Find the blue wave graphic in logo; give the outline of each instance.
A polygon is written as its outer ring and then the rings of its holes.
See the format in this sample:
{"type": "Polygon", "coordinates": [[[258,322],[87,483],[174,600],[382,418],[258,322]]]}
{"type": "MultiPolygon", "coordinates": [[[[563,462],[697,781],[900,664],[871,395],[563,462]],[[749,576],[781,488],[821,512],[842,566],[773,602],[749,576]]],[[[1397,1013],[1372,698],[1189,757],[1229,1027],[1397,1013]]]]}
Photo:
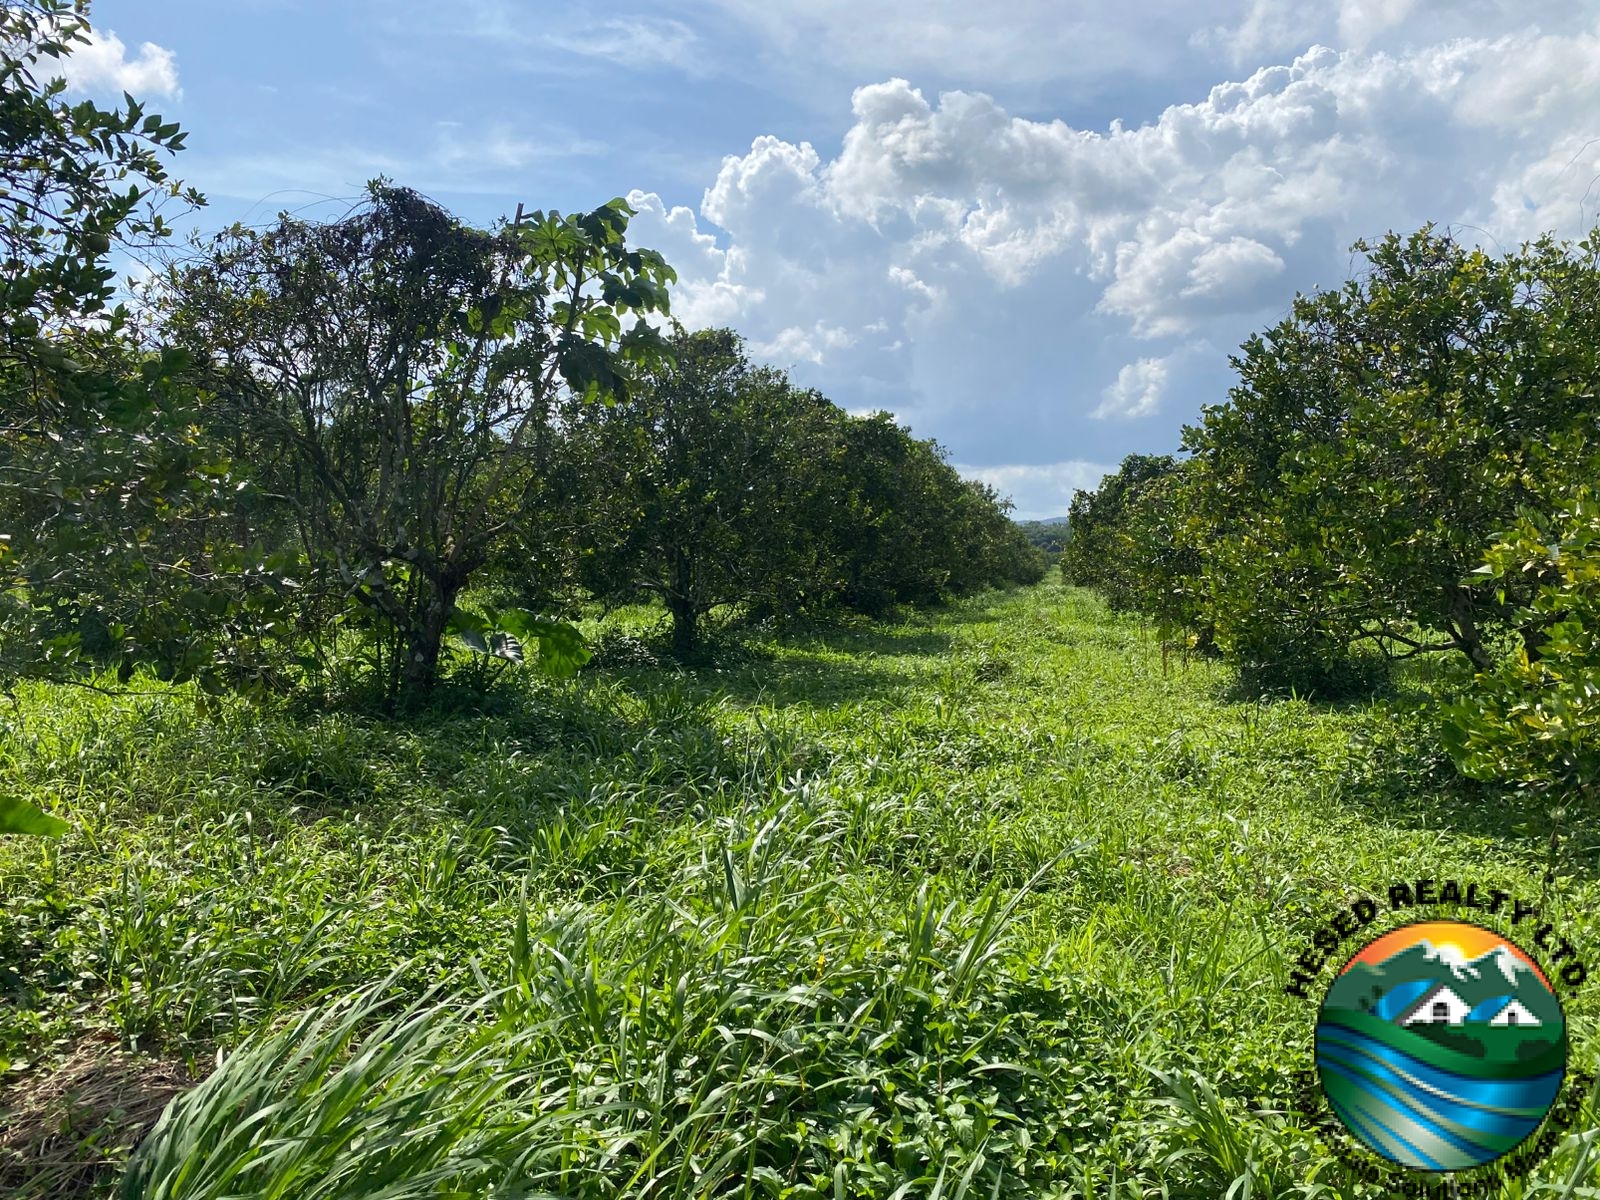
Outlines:
{"type": "Polygon", "coordinates": [[[1500,1157],[1533,1133],[1545,1116],[1563,1082],[1564,1069],[1518,1078],[1471,1077],[1443,1070],[1335,1020],[1323,1020],[1317,1028],[1317,1061],[1328,1097],[1340,1119],[1369,1146],[1401,1165],[1435,1171],[1471,1169],[1500,1157]]]}

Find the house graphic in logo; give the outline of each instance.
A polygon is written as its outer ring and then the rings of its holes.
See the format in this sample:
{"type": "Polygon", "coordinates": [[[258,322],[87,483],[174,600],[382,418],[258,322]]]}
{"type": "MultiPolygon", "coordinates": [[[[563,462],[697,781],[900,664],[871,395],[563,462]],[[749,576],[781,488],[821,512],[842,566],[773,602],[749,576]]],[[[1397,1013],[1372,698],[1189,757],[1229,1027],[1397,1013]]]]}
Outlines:
{"type": "Polygon", "coordinates": [[[1400,1024],[1408,1026],[1418,1024],[1444,1024],[1452,1026],[1461,1025],[1470,1015],[1471,1009],[1446,983],[1436,983],[1415,1005],[1400,1018],[1400,1024]]]}
{"type": "Polygon", "coordinates": [[[1422,922],[1397,929],[1362,949],[1344,966],[1321,1005],[1316,1035],[1317,1065],[1324,1093],[1348,1131],[1368,1147],[1402,1165],[1429,1171],[1463,1170],[1483,1165],[1510,1152],[1537,1129],[1554,1103],[1566,1073],[1567,1038],[1563,1011],[1542,972],[1522,950],[1493,931],[1461,922],[1422,922]]]}
{"type": "Polygon", "coordinates": [[[1420,1024],[1458,1026],[1468,1023],[1486,1023],[1492,1026],[1538,1027],[1542,1024],[1534,1013],[1513,996],[1505,995],[1490,998],[1476,1006],[1470,1006],[1446,983],[1441,982],[1426,991],[1420,999],[1400,1016],[1398,1023],[1407,1026],[1420,1024]]]}

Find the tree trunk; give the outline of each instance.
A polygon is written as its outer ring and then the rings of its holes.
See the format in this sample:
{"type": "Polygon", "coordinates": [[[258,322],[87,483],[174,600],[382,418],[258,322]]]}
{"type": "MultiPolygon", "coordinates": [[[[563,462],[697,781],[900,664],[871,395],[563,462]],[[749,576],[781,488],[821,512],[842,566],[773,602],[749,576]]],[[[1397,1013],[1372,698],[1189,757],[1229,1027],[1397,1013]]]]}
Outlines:
{"type": "Polygon", "coordinates": [[[671,568],[671,584],[665,598],[672,621],[672,648],[674,656],[682,662],[693,658],[699,648],[698,625],[698,609],[693,596],[693,581],[692,560],[686,552],[680,549],[673,552],[671,568]]]}
{"type": "Polygon", "coordinates": [[[1477,628],[1472,595],[1466,588],[1458,588],[1452,596],[1450,610],[1450,626],[1458,649],[1467,656],[1478,671],[1485,672],[1493,668],[1493,660],[1483,643],[1482,635],[1477,628]]]}
{"type": "Polygon", "coordinates": [[[401,694],[406,697],[424,697],[431,692],[437,680],[438,665],[443,639],[461,584],[448,577],[433,586],[433,593],[406,639],[405,661],[402,665],[400,685],[401,694]]]}

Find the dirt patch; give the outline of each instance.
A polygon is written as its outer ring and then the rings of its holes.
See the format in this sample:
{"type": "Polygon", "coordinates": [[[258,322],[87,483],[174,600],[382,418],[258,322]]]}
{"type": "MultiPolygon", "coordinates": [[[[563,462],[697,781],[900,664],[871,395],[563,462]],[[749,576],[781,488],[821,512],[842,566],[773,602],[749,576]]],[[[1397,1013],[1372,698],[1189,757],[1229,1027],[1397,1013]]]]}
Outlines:
{"type": "Polygon", "coordinates": [[[180,1061],[123,1052],[112,1035],[86,1037],[55,1069],[38,1071],[0,1089],[0,1193],[30,1200],[79,1198],[104,1193],[116,1171],[172,1098],[196,1081],[180,1061]]]}

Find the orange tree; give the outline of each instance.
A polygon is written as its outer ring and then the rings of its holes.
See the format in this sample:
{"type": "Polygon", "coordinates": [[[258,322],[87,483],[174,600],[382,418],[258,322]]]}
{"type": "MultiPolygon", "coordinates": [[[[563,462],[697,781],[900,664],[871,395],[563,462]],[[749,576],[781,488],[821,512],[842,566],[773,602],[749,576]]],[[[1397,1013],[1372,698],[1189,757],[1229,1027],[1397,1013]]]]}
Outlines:
{"type": "MultiPolygon", "coordinates": [[[[547,463],[553,414],[566,397],[586,402],[627,398],[633,369],[660,353],[661,340],[643,316],[666,311],[671,270],[655,252],[628,248],[625,235],[631,209],[619,199],[586,214],[535,213],[488,231],[470,228],[416,193],[380,181],[371,185],[366,202],[336,222],[312,223],[285,215],[266,232],[233,227],[170,274],[166,333],[201,362],[211,427],[239,438],[265,491],[278,499],[274,520],[296,542],[302,594],[327,599],[373,634],[378,679],[387,702],[431,691],[462,592],[503,544],[519,541],[519,527],[550,516],[523,504],[547,463]]],[[[549,637],[565,658],[571,630],[524,624],[525,634],[549,637]]],[[[336,644],[307,629],[313,648],[336,644]]]]}
{"type": "Polygon", "coordinates": [[[1523,504],[1547,508],[1570,483],[1596,431],[1597,348],[1600,344],[1600,238],[1574,246],[1545,239],[1496,258],[1428,230],[1356,247],[1368,256],[1369,271],[1336,291],[1298,298],[1288,319],[1246,342],[1235,362],[1240,383],[1184,435],[1195,473],[1192,514],[1204,568],[1204,590],[1220,643],[1242,659],[1329,659],[1366,640],[1395,656],[1456,651],[1482,671],[1494,665],[1498,635],[1514,632],[1534,654],[1547,618],[1528,609],[1525,580],[1496,581],[1470,574],[1483,548],[1523,504]]]}
{"type": "Polygon", "coordinates": [[[33,0],[0,8],[0,571],[0,672],[80,676],[85,655],[119,662],[125,673],[144,661],[175,677],[198,672],[225,643],[220,618],[231,602],[201,599],[188,565],[163,539],[231,494],[227,465],[195,431],[196,395],[181,383],[184,356],[137,343],[128,310],[116,300],[111,255],[159,244],[171,232],[160,210],[163,200],[198,206],[204,200],[169,177],[166,159],[183,146],[183,132],[130,97],[118,108],[71,100],[57,68],[88,39],[87,6],[80,0],[33,0]]]}
{"type": "Polygon", "coordinates": [[[1446,711],[1445,744],[1465,774],[1554,793],[1559,799],[1592,798],[1600,782],[1600,499],[1591,488],[1581,488],[1550,516],[1526,509],[1510,530],[1497,539],[1474,574],[1474,585],[1492,587],[1505,601],[1521,595],[1522,622],[1542,631],[1535,655],[1522,647],[1481,673],[1446,711]]]}

